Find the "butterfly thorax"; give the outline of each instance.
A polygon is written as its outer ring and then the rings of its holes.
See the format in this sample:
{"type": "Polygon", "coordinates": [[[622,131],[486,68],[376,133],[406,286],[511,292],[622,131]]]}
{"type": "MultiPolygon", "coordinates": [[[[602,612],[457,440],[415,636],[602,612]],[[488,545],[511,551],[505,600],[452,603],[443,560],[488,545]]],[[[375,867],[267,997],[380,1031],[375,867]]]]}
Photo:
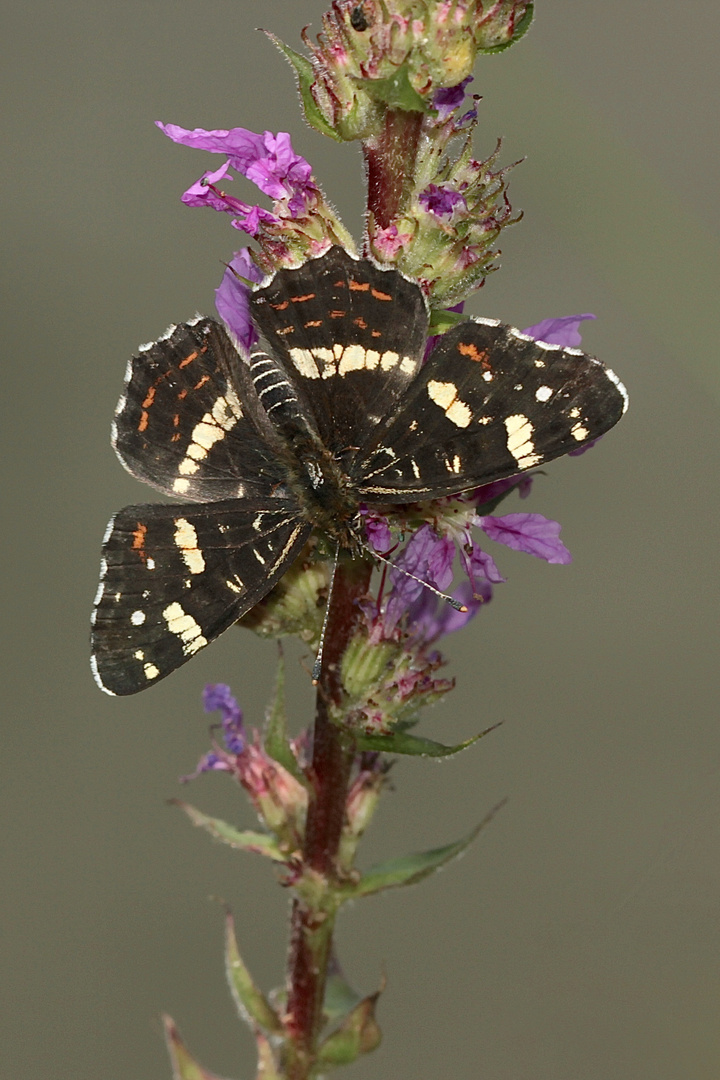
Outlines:
{"type": "Polygon", "coordinates": [[[357,517],[359,507],[357,498],[352,495],[347,477],[329,450],[310,431],[296,431],[291,441],[293,459],[289,469],[289,485],[303,507],[307,519],[318,529],[339,540],[342,546],[352,547],[350,523],[357,517]]]}

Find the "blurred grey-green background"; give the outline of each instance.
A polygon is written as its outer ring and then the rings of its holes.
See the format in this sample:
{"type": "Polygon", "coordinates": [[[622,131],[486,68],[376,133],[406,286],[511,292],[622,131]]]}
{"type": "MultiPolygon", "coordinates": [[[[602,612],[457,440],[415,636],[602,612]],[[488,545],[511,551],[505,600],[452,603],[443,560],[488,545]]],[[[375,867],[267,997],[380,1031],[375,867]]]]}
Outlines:
{"type": "MultiPolygon", "coordinates": [[[[347,1072],[358,1080],[715,1080],[720,1074],[720,729],[717,706],[718,500],[720,373],[717,290],[720,284],[719,9],[704,2],[538,0],[535,28],[517,48],[479,64],[473,89],[483,94],[476,147],[484,155],[503,134],[505,162],[528,156],[512,177],[511,198],[526,220],[505,235],[503,263],[471,308],[525,326],[552,314],[595,311],[584,341],[628,383],[633,406],[620,428],[589,454],[551,466],[527,507],[560,519],[575,564],[556,568],[508,551],[495,552],[509,581],[468,631],[446,642],[459,689],[422,724],[424,733],[451,742],[502,718],[504,727],[452,762],[401,764],[366,846],[367,861],[456,839],[506,794],[510,803],[465,858],[425,885],[364,902],[341,919],[341,953],[349,973],[366,993],[389,975],[379,1014],[386,1035],[380,1051],[347,1072]]],[[[247,958],[265,988],[282,978],[284,897],[266,865],[214,845],[165,804],[208,743],[199,694],[205,681],[231,681],[251,721],[260,719],[273,677],[274,650],[235,630],[174,676],[135,700],[110,699],[97,691],[87,668],[87,624],[105,521],[122,504],[154,497],[124,474],[109,446],[107,428],[133,348],[199,309],[209,313],[223,261],[242,239],[220,215],[183,208],[178,195],[209,165],[209,157],[171,144],[153,125],[155,118],[190,126],[288,130],[353,230],[360,230],[361,174],[357,149],[332,145],[300,123],[289,69],[255,28],[261,24],[296,45],[302,24],[318,24],[323,0],[30,1],[4,7],[2,39],[3,301],[2,424],[5,707],[2,750],[2,1080],[159,1080],[170,1076],[157,1016],[171,1011],[194,1053],[215,1072],[242,1080],[254,1076],[251,1040],[235,1018],[222,978],[220,896],[234,905],[247,958]]],[[[209,775],[189,795],[207,810],[249,824],[252,817],[228,781],[209,775]]],[[[298,654],[292,654],[296,722],[311,705],[298,654]]]]}

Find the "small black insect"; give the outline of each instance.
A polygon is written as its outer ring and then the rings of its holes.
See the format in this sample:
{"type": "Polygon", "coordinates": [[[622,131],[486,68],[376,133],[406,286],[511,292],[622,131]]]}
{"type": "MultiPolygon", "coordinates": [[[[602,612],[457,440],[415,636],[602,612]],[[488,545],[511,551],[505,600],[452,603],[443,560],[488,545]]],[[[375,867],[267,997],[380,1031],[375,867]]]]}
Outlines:
{"type": "Polygon", "coordinates": [[[353,28],[354,29],[359,32],[364,32],[369,28],[370,24],[363,9],[362,5],[358,5],[353,8],[350,15],[350,21],[353,28]]]}
{"type": "Polygon", "coordinates": [[[176,669],[261,600],[294,561],[315,528],[352,551],[364,544],[359,506],[384,507],[453,495],[538,466],[598,437],[618,421],[628,402],[621,382],[601,362],[577,350],[541,343],[495,320],[473,319],[460,323],[440,339],[425,365],[429,310],[419,286],[393,269],[384,270],[337,247],[298,268],[281,270],[251,296],[252,314],[266,346],[242,358],[222,324],[206,317],[174,327],[132,359],[114,423],[113,444],[123,465],[135,476],[174,498],[175,503],[126,507],[112,519],[105,535],[100,583],[93,613],[93,669],[99,685],[110,694],[129,694],[144,689],[176,669]]]}

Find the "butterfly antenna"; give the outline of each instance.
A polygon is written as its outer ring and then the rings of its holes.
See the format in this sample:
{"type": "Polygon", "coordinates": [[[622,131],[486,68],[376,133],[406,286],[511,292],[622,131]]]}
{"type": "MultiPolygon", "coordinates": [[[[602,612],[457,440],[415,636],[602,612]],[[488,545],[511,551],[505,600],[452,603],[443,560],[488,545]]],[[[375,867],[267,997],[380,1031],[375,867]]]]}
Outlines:
{"type": "Polygon", "coordinates": [[[418,576],[395,564],[363,543],[361,546],[375,558],[394,570],[399,572],[417,582],[430,591],[448,603],[454,610],[465,613],[469,610],[467,606],[456,600],[448,594],[441,591],[418,576]]]}
{"type": "Polygon", "coordinates": [[[328,594],[317,654],[313,665],[311,679],[314,686],[318,685],[320,679],[324,644],[329,617],[330,607],[335,577],[339,558],[340,545],[337,541],[328,590],[328,594]]]}

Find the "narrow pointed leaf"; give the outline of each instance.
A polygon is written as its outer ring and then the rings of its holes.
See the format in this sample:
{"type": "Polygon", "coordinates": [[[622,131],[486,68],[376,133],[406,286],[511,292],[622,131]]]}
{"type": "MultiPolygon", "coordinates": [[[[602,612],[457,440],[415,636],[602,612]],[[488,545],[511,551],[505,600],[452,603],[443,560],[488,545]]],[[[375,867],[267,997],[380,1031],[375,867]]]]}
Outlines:
{"type": "Polygon", "coordinates": [[[447,746],[438,742],[414,735],[405,731],[397,731],[387,735],[372,735],[364,734],[356,736],[357,750],[375,751],[416,756],[438,757],[451,756],[469,747],[485,735],[501,725],[495,724],[484,731],[461,743],[451,746],[447,746]]]}
{"type": "Polygon", "coordinates": [[[258,1054],[258,1068],[256,1080],[283,1080],[282,1076],[278,1069],[269,1040],[264,1034],[257,1032],[256,1039],[258,1054]]]}
{"type": "Polygon", "coordinates": [[[225,955],[226,973],[231,993],[241,1017],[253,1030],[256,1024],[267,1031],[277,1033],[282,1031],[281,1021],[263,993],[256,985],[242,959],[237,944],[232,913],[228,910],[226,914],[225,943],[225,955]]]}
{"type": "Polygon", "coordinates": [[[336,1021],[350,1013],[361,1001],[361,997],[349,984],[346,980],[334,954],[329,964],[328,977],[326,983],[323,1012],[329,1021],[336,1021]]]}
{"type": "Polygon", "coordinates": [[[338,1029],[329,1035],[320,1048],[318,1054],[318,1063],[320,1067],[331,1067],[349,1064],[354,1061],[362,1054],[370,1052],[378,1046],[381,1040],[381,1032],[374,1015],[380,991],[362,1000],[346,1017],[338,1029]]]}
{"type": "Polygon", "coordinates": [[[294,69],[296,76],[305,118],[311,127],[337,141],[343,141],[322,113],[314,99],[310,89],[315,79],[315,74],[312,64],[306,57],[289,47],[272,33],[265,31],[268,37],[286,58],[294,69]]]}
{"type": "Polygon", "coordinates": [[[279,847],[276,840],[271,835],[249,830],[239,830],[222,820],[208,816],[190,804],[177,799],[171,799],[170,803],[177,806],[186,813],[194,825],[205,829],[215,839],[229,845],[237,850],[243,850],[263,855],[275,861],[284,863],[288,860],[279,847]]]}
{"type": "Polygon", "coordinates": [[[349,898],[371,895],[389,888],[405,886],[414,884],[429,876],[465,851],[484,827],[490,822],[505,803],[504,799],[466,836],[455,843],[442,847],[389,860],[372,868],[363,874],[361,881],[344,894],[349,898]]]}
{"type": "Polygon", "coordinates": [[[202,1068],[188,1052],[171,1017],[164,1014],[163,1020],[166,1042],[173,1070],[173,1080],[222,1080],[217,1075],[202,1068]]]}
{"type": "Polygon", "coordinates": [[[278,762],[297,779],[304,783],[304,778],[291,748],[287,731],[287,718],[285,702],[285,670],[283,654],[280,650],[276,679],[275,690],[272,703],[267,713],[264,740],[265,749],[271,758],[278,762]]]}

